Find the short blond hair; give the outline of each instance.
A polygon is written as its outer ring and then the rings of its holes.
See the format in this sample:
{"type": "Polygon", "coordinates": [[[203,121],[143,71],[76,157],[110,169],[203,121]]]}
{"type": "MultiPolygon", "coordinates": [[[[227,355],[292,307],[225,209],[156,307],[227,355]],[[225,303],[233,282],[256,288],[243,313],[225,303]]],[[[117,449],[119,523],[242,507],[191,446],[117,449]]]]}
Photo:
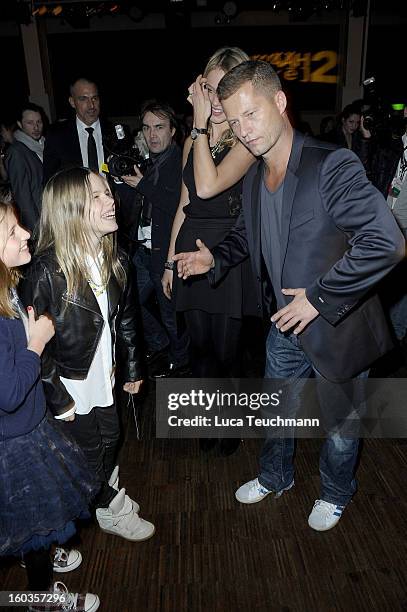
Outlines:
{"type": "Polygon", "coordinates": [[[251,60],[238,64],[228,73],[222,78],[218,86],[217,93],[220,101],[227,99],[237,91],[245,83],[250,82],[255,90],[260,92],[267,97],[273,97],[276,93],[282,89],[281,82],[278,75],[270,63],[258,60],[251,60]]]}

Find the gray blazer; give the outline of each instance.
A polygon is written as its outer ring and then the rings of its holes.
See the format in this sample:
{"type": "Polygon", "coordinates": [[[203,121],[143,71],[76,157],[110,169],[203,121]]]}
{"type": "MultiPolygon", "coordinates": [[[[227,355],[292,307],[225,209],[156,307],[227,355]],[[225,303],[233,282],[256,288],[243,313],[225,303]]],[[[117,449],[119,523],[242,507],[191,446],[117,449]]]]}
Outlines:
{"type": "MultiPolygon", "coordinates": [[[[302,347],[317,369],[328,379],[335,381],[347,380],[361,372],[392,347],[392,343],[379,299],[372,289],[404,256],[405,241],[382,195],[368,180],[361,162],[351,151],[295,133],[284,185],[281,243],[281,288],[305,288],[308,299],[321,314],[298,336],[302,347]]],[[[270,314],[272,302],[265,289],[268,279],[263,260],[260,239],[260,189],[262,173],[262,161],[250,167],[244,182],[242,212],[230,234],[212,250],[216,265],[209,275],[210,280],[216,284],[230,267],[238,263],[249,253],[255,277],[259,315],[264,308],[270,314]]],[[[293,298],[286,297],[286,304],[293,298]]]]}
{"type": "Polygon", "coordinates": [[[41,213],[43,168],[42,163],[38,156],[25,145],[21,142],[15,140],[8,149],[5,164],[14,196],[20,215],[20,220],[21,224],[32,232],[37,224],[41,213]]]}

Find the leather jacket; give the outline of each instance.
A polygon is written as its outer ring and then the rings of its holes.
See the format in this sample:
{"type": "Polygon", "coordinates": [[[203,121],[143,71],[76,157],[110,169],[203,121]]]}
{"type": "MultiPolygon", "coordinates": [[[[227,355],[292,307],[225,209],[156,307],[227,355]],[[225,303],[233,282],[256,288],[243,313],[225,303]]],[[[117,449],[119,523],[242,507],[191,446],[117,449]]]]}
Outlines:
{"type": "MultiPolygon", "coordinates": [[[[55,335],[46,346],[42,358],[42,376],[48,408],[56,415],[61,415],[68,411],[73,401],[59,377],[81,380],[86,378],[102,334],[104,320],[92,290],[87,282],[83,294],[68,295],[66,280],[53,252],[49,251],[34,258],[19,286],[19,293],[25,306],[33,305],[37,316],[47,312],[52,316],[55,326],[55,335]]],[[[120,251],[119,258],[126,272],[127,282],[124,291],[112,275],[107,286],[109,314],[109,323],[112,336],[112,360],[114,365],[117,350],[121,351],[122,376],[126,383],[142,379],[140,363],[140,335],[137,323],[137,298],[133,284],[127,256],[120,251]]]]}

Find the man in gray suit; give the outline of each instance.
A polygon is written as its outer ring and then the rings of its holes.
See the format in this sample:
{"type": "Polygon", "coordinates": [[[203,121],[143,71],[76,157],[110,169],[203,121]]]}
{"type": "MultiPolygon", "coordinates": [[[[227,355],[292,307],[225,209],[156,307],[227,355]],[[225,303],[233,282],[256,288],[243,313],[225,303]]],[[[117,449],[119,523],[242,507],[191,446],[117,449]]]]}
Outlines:
{"type": "Polygon", "coordinates": [[[14,134],[14,140],[8,149],[5,161],[5,165],[17,207],[19,211],[21,224],[28,229],[33,232],[38,222],[41,210],[43,171],[43,159],[44,141],[43,132],[44,124],[43,119],[44,113],[42,108],[34,104],[28,103],[22,108],[18,122],[18,128],[14,134]]]}
{"type": "MultiPolygon", "coordinates": [[[[249,61],[236,66],[222,78],[217,92],[230,125],[237,136],[254,155],[262,158],[249,169],[244,181],[242,213],[228,236],[210,252],[201,241],[197,241],[198,251],[176,255],[179,276],[185,279],[192,274],[209,272],[213,283],[219,282],[228,269],[250,255],[256,284],[259,315],[265,307],[273,323],[266,344],[266,378],[290,379],[292,390],[301,387],[297,383],[302,379],[313,376],[333,384],[367,376],[369,366],[392,346],[379,298],[372,291],[375,285],[404,255],[404,239],[383,197],[368,180],[361,162],[351,151],[312,139],[293,130],[286,113],[286,98],[277,75],[269,63],[258,61],[249,61]],[[265,286],[271,282],[275,300],[269,300],[265,286]]],[[[358,450],[358,439],[336,435],[328,435],[320,454],[321,491],[307,522],[314,530],[325,531],[335,526],[356,489],[355,472],[358,450]]],[[[241,486],[235,494],[239,502],[247,504],[259,502],[271,493],[278,497],[294,485],[294,439],[281,437],[267,439],[262,450],[258,477],[241,486]]],[[[326,415],[330,410],[330,397],[319,398],[326,415]]],[[[299,401],[298,394],[292,391],[290,408],[299,401]]]]}

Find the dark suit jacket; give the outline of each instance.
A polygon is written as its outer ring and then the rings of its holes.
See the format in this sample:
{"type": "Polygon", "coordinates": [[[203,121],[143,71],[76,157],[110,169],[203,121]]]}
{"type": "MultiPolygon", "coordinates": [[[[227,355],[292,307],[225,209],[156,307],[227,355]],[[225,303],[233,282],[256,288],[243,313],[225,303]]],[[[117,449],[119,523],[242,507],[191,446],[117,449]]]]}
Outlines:
{"type": "Polygon", "coordinates": [[[43,169],[43,165],[39,157],[23,143],[16,140],[8,147],[5,163],[8,174],[12,190],[20,215],[20,220],[21,224],[32,232],[37,224],[41,213],[43,169]]]}
{"type": "MultiPolygon", "coordinates": [[[[45,142],[43,166],[44,181],[44,185],[55,173],[64,168],[83,165],[79,139],[76,124],[76,116],[75,118],[53,124],[47,133],[47,137],[45,142]]],[[[110,126],[101,120],[102,140],[110,133],[110,126]]]]}
{"type": "Polygon", "coordinates": [[[151,253],[153,271],[162,274],[164,270],[164,263],[167,258],[172,226],[180,199],[182,175],[182,156],[180,148],[175,144],[170,149],[168,157],[159,169],[158,180],[155,180],[154,165],[146,172],[136,189],[143,196],[152,203],[152,248],[151,253]]]}
{"type": "MultiPolygon", "coordinates": [[[[392,347],[391,341],[379,299],[372,291],[376,284],[404,255],[405,241],[383,197],[368,180],[359,159],[351,151],[295,133],[284,184],[281,247],[281,288],[306,288],[306,296],[320,314],[299,337],[302,347],[317,369],[327,378],[334,381],[347,380],[361,372],[392,347]]],[[[235,227],[221,244],[214,248],[215,267],[211,274],[212,283],[220,280],[230,266],[237,264],[249,251],[257,285],[257,296],[259,315],[263,307],[265,271],[260,242],[260,188],[262,177],[262,161],[251,167],[244,181],[242,212],[235,227]]]]}

